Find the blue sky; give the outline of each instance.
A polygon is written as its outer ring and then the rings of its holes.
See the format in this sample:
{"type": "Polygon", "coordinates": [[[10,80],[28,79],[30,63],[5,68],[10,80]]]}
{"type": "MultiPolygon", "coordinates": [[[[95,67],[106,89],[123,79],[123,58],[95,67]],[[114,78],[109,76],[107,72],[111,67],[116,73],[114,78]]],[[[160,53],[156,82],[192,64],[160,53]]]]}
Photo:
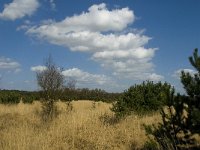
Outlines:
{"type": "Polygon", "coordinates": [[[170,0],[166,1],[156,0],[108,0],[104,1],[96,0],[68,0],[0,0],[0,7],[0,88],[5,89],[32,90],[38,90],[35,73],[44,69],[44,60],[50,53],[58,66],[64,68],[63,75],[67,78],[74,78],[77,82],[77,87],[101,88],[111,92],[120,92],[126,89],[131,85],[142,82],[143,80],[166,81],[170,83],[176,87],[177,91],[183,92],[182,86],[179,79],[180,71],[184,69],[191,73],[195,73],[188,60],[188,56],[192,55],[193,49],[200,47],[200,1],[196,0],[170,0]]]}

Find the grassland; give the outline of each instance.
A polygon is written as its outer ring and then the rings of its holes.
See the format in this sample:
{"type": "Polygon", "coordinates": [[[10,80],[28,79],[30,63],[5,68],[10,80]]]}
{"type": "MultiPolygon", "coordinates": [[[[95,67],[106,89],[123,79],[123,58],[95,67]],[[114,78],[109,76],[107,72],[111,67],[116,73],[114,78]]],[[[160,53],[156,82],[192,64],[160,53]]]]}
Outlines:
{"type": "Polygon", "coordinates": [[[119,150],[128,149],[140,149],[147,139],[142,124],[150,124],[159,122],[160,118],[158,114],[153,114],[155,115],[141,117],[137,116],[131,116],[117,123],[114,123],[113,114],[110,110],[111,104],[101,102],[83,101],[75,101],[68,105],[63,102],[57,102],[59,114],[52,122],[48,123],[41,120],[39,115],[41,111],[41,105],[38,101],[31,104],[26,104],[20,103],[16,105],[0,105],[0,149],[5,150],[50,150],[87,149],[87,150],[98,149],[100,150],[105,149],[121,149],[119,150]]]}

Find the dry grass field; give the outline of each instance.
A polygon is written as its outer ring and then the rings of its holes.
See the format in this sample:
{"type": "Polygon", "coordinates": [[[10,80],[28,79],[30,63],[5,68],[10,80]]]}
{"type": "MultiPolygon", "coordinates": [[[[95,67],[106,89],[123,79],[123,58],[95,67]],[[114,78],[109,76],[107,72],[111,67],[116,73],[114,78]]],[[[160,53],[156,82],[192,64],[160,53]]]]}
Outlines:
{"type": "Polygon", "coordinates": [[[110,110],[111,104],[101,102],[83,101],[73,101],[70,108],[65,102],[57,102],[58,109],[60,113],[59,116],[49,123],[42,122],[39,116],[41,109],[41,105],[38,101],[31,104],[26,104],[20,103],[17,105],[0,105],[0,149],[5,150],[58,150],[79,149],[83,150],[86,149],[90,150],[97,149],[120,150],[138,148],[139,150],[147,139],[142,124],[150,124],[158,122],[160,119],[159,115],[141,117],[135,116],[131,116],[117,123],[113,123],[113,115],[110,110]]]}

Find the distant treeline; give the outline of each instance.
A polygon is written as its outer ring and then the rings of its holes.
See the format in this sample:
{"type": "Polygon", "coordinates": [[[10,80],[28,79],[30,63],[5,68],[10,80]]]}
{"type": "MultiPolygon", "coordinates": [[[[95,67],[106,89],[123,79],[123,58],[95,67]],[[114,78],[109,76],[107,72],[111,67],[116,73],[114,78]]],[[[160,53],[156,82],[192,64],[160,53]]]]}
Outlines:
{"type": "MultiPolygon", "coordinates": [[[[103,90],[99,89],[90,89],[86,88],[80,89],[75,89],[65,88],[61,95],[60,93],[59,99],[62,101],[82,100],[89,100],[98,101],[111,102],[116,101],[121,95],[121,93],[109,93],[103,90]]],[[[21,99],[23,103],[31,103],[35,100],[42,100],[41,93],[41,91],[28,91],[10,90],[0,90],[0,103],[5,104],[16,104],[20,102],[21,99]]]]}
{"type": "Polygon", "coordinates": [[[60,97],[62,98],[59,99],[68,101],[71,100],[91,100],[96,101],[111,102],[115,101],[123,94],[121,93],[109,93],[103,90],[99,89],[92,89],[92,90],[87,88],[79,89],[73,89],[67,88],[64,90],[64,94],[60,97]]]}
{"type": "Polygon", "coordinates": [[[22,91],[17,90],[0,90],[0,103],[7,104],[16,104],[20,102],[21,99],[23,102],[24,103],[31,103],[35,100],[41,99],[39,97],[39,92],[22,91]]]}

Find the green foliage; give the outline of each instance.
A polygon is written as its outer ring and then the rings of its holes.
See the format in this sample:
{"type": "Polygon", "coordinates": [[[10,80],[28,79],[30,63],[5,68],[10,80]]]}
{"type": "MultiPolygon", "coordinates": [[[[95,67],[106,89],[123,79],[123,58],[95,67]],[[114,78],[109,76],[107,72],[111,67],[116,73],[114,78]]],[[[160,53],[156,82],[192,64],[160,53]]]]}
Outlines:
{"type": "Polygon", "coordinates": [[[192,57],[188,57],[193,67],[194,66],[197,71],[197,73],[193,75],[188,73],[182,72],[181,77],[181,81],[188,95],[186,96],[178,94],[176,96],[173,91],[169,92],[167,98],[167,106],[161,110],[162,119],[162,124],[146,127],[147,133],[153,135],[155,139],[159,144],[161,149],[175,149],[173,150],[182,149],[200,149],[200,146],[195,143],[196,142],[192,135],[196,134],[200,135],[200,58],[198,55],[198,51],[196,48],[192,57]]]}
{"type": "Polygon", "coordinates": [[[38,100],[39,98],[39,92],[29,92],[25,91],[11,90],[0,90],[0,103],[5,104],[15,104],[19,103],[22,98],[23,103],[31,103],[35,100],[38,100]]]}
{"type": "MultiPolygon", "coordinates": [[[[73,89],[65,88],[57,97],[56,99],[59,99],[66,102],[74,100],[84,100],[101,101],[110,103],[116,101],[121,95],[121,93],[109,93],[103,90],[99,89],[89,89],[85,88],[81,89],[73,89]]],[[[9,90],[0,90],[0,103],[9,104],[7,103],[11,104],[18,103],[22,98],[23,103],[31,103],[35,100],[40,100],[44,99],[43,92],[41,91],[27,91],[9,90]],[[18,95],[14,97],[14,95],[18,95]],[[12,99],[10,98],[13,97],[12,99]]]]}
{"type": "Polygon", "coordinates": [[[139,114],[145,114],[151,112],[157,111],[160,108],[166,104],[166,94],[169,90],[170,92],[171,87],[170,85],[166,83],[162,84],[161,82],[155,83],[154,83],[151,81],[146,81],[139,85],[135,85],[130,87],[127,91],[125,91],[121,98],[117,100],[117,102],[113,104],[112,112],[113,110],[117,116],[124,116],[129,114],[133,112],[139,114]]]}
{"type": "Polygon", "coordinates": [[[39,92],[30,92],[24,91],[19,93],[21,93],[21,96],[23,103],[29,103],[29,104],[33,103],[34,100],[39,100],[40,98],[39,92]]]}
{"type": "Polygon", "coordinates": [[[62,95],[61,94],[60,99],[63,101],[80,100],[87,100],[98,101],[109,102],[113,102],[115,101],[120,97],[121,93],[109,93],[103,90],[99,89],[87,89],[89,88],[77,89],[65,88],[62,95]]]}
{"type": "Polygon", "coordinates": [[[0,103],[5,104],[18,104],[20,101],[20,93],[19,93],[15,91],[9,91],[1,90],[0,93],[0,103]]]}
{"type": "Polygon", "coordinates": [[[186,122],[187,116],[183,113],[187,110],[187,106],[183,102],[188,98],[177,94],[175,97],[174,90],[173,90],[168,94],[167,98],[168,102],[166,106],[165,107],[161,109],[162,123],[156,126],[155,125],[151,126],[145,126],[147,134],[150,134],[154,136],[155,140],[159,143],[160,149],[180,149],[180,145],[188,144],[188,143],[192,144],[192,139],[189,139],[189,136],[190,132],[185,128],[186,126],[186,122]]]}
{"type": "Polygon", "coordinates": [[[190,62],[197,72],[196,74],[192,75],[188,73],[182,72],[181,79],[181,81],[188,95],[188,98],[186,102],[185,103],[189,106],[188,109],[188,115],[187,124],[188,128],[192,133],[196,133],[200,134],[200,56],[198,56],[198,49],[195,49],[193,55],[193,57],[189,57],[190,62]]]}

